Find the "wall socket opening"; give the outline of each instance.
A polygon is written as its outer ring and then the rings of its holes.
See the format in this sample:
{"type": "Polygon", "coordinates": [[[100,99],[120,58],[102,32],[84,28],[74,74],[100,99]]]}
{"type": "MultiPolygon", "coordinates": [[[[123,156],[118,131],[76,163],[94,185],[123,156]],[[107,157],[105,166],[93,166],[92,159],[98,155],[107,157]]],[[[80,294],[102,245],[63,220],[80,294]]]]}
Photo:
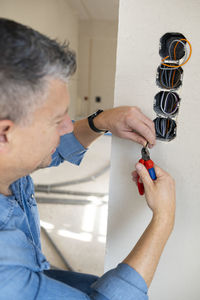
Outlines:
{"type": "MultiPolygon", "coordinates": [[[[173,64],[174,66],[177,65],[177,68],[171,68],[161,64],[158,68],[157,71],[157,75],[156,82],[159,87],[166,89],[177,89],[182,85],[182,81],[183,69],[176,64],[173,64]]],[[[168,65],[173,65],[169,63],[168,63],[168,65]]]]}
{"type": "Polygon", "coordinates": [[[154,110],[158,115],[162,115],[168,117],[172,117],[176,116],[179,110],[180,100],[180,99],[179,95],[175,92],[169,91],[171,92],[165,91],[161,91],[155,95],[154,102],[154,110]]]}
{"type": "Polygon", "coordinates": [[[157,117],[154,121],[156,133],[156,138],[160,140],[169,141],[170,141],[176,137],[176,127],[177,129],[176,123],[175,121],[169,118],[167,118],[157,117]]]}
{"type": "Polygon", "coordinates": [[[180,41],[178,44],[177,41],[181,39],[186,39],[184,35],[180,33],[172,32],[170,32],[163,35],[160,40],[160,48],[159,53],[162,58],[169,56],[169,60],[178,60],[182,58],[185,54],[185,49],[186,41],[180,41]]]}

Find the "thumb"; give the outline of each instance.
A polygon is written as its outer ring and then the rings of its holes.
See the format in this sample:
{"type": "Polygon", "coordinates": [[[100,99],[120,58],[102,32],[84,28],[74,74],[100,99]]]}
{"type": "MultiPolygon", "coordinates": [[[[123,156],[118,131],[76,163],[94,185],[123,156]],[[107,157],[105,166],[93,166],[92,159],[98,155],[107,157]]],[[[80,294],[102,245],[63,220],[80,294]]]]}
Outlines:
{"type": "Polygon", "coordinates": [[[136,170],[142,181],[144,185],[145,186],[149,186],[153,184],[151,183],[153,183],[151,178],[148,172],[148,171],[144,165],[140,163],[137,163],[136,166],[136,170]]]}
{"type": "Polygon", "coordinates": [[[154,163],[154,168],[156,173],[156,177],[159,178],[163,177],[164,176],[169,175],[167,172],[162,169],[157,165],[154,163]]]}

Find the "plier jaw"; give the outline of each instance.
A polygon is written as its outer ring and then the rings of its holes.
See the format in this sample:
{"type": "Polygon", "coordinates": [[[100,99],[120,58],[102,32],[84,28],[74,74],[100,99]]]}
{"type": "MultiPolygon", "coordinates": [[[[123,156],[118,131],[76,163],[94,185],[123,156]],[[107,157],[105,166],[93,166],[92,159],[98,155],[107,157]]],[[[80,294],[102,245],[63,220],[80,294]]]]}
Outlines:
{"type": "Polygon", "coordinates": [[[147,147],[147,144],[146,146],[142,148],[141,152],[142,158],[145,162],[146,161],[150,160],[150,155],[149,151],[147,147]]]}
{"type": "MultiPolygon", "coordinates": [[[[142,148],[141,153],[142,157],[139,161],[139,163],[143,164],[146,168],[147,169],[152,180],[156,180],[156,176],[154,168],[154,163],[150,158],[150,154],[148,148],[147,149],[148,144],[148,142],[146,146],[142,148]]],[[[144,193],[144,186],[142,182],[140,182],[140,178],[138,175],[137,182],[138,188],[140,195],[143,195],[144,193]]]]}

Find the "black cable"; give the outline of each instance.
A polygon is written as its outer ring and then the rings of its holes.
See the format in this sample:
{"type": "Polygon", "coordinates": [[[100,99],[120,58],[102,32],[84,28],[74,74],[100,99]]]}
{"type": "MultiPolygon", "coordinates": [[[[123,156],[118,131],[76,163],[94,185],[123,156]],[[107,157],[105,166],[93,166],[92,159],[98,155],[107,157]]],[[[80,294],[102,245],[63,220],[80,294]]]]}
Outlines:
{"type": "Polygon", "coordinates": [[[110,167],[110,163],[92,175],[85,177],[86,178],[76,179],[71,181],[67,181],[58,183],[48,184],[37,184],[35,185],[35,189],[40,189],[47,190],[49,192],[54,188],[56,187],[60,187],[65,186],[78,184],[90,181],[93,181],[98,177],[105,173],[110,167]]]}
{"type": "MultiPolygon", "coordinates": [[[[36,196],[36,200],[38,204],[55,204],[72,205],[87,205],[94,204],[94,202],[93,200],[77,199],[68,199],[58,198],[40,197],[36,196]]],[[[98,205],[107,204],[107,201],[102,200],[98,200],[98,205]]]]}
{"type": "Polygon", "coordinates": [[[167,140],[169,141],[176,137],[176,122],[173,120],[169,118],[165,118],[157,117],[154,121],[156,133],[156,136],[158,139],[167,140]]]}
{"type": "Polygon", "coordinates": [[[87,192],[80,192],[65,190],[53,189],[49,191],[47,188],[47,190],[43,188],[37,188],[36,187],[35,192],[45,193],[60,194],[68,195],[83,196],[91,196],[100,197],[104,197],[108,194],[107,193],[103,193],[87,192]]]}
{"type": "Polygon", "coordinates": [[[63,262],[65,266],[69,271],[73,271],[74,272],[73,268],[72,268],[63,255],[54,242],[46,230],[42,225],[41,227],[41,231],[43,232],[45,236],[48,240],[56,252],[63,262]]]}

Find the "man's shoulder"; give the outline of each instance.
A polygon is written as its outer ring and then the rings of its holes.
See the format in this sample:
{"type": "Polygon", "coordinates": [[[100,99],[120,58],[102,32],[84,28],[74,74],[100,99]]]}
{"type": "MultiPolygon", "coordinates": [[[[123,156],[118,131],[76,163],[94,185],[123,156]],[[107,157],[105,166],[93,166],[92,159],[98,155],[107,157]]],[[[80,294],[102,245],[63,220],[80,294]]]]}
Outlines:
{"type": "Polygon", "coordinates": [[[12,217],[13,213],[18,206],[22,208],[23,206],[23,200],[31,199],[33,198],[32,196],[34,192],[34,185],[32,179],[30,175],[27,175],[27,176],[20,178],[11,184],[10,187],[12,194],[7,196],[2,194],[0,194],[0,230],[2,230],[6,225],[12,217]]]}

